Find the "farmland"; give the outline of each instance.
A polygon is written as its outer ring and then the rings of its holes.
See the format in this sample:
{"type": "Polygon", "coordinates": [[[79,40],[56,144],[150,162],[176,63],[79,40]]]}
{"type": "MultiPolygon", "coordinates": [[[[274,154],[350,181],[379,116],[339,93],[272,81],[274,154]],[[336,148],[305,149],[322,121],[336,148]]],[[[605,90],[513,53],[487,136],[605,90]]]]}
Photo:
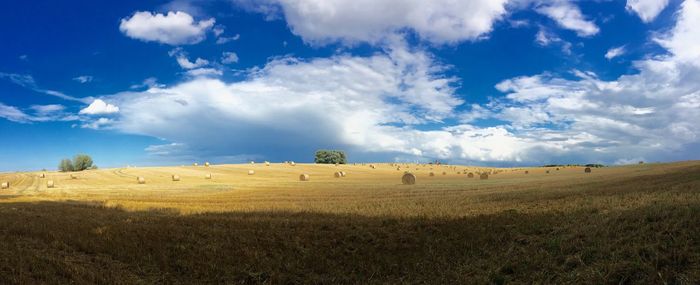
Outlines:
{"type": "Polygon", "coordinates": [[[0,195],[0,283],[251,283],[510,283],[667,283],[692,284],[700,280],[700,212],[700,161],[599,168],[585,174],[582,167],[503,169],[462,166],[396,165],[384,164],[365,165],[259,164],[122,168],[91,170],[75,173],[75,180],[68,173],[46,172],[2,173],[0,179],[12,185],[0,195]],[[401,185],[403,171],[410,171],[418,177],[415,185],[401,185]],[[467,178],[465,172],[492,172],[488,179],[467,178]],[[300,173],[308,173],[311,181],[299,181],[300,173]],[[335,171],[346,171],[347,177],[335,178],[335,171]],[[47,180],[55,181],[55,188],[46,188],[47,180]],[[137,184],[137,177],[145,177],[146,184],[137,184]],[[172,181],[171,175],[180,175],[181,181],[172,181]]]}

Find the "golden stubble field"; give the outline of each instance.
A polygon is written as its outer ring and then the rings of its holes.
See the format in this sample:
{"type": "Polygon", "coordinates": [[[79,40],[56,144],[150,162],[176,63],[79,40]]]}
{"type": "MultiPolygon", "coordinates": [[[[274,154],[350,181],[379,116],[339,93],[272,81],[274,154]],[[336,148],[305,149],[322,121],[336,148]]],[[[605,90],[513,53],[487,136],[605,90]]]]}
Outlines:
{"type": "Polygon", "coordinates": [[[389,164],[360,165],[256,164],[100,169],[70,174],[53,172],[0,173],[0,181],[10,181],[11,188],[0,190],[0,283],[5,284],[123,284],[146,283],[193,284],[470,284],[543,283],[608,284],[697,284],[700,280],[700,168],[700,161],[598,168],[587,174],[582,167],[509,169],[445,166],[402,165],[400,170],[389,164]],[[494,171],[488,180],[467,177],[464,172],[494,171]],[[417,175],[416,185],[401,185],[404,170],[417,175]],[[299,181],[300,173],[310,174],[310,181],[299,181]],[[346,171],[347,177],[334,178],[335,171],[346,171]],[[147,184],[137,184],[137,176],[145,177],[147,184]],[[46,181],[54,180],[55,188],[47,188],[46,181]],[[180,181],[171,181],[171,175],[180,175],[180,181]]]}
{"type": "MultiPolygon", "coordinates": [[[[545,202],[558,196],[567,197],[567,207],[585,207],[590,200],[578,193],[593,190],[597,183],[647,175],[656,175],[695,164],[690,163],[664,165],[637,165],[622,167],[594,168],[592,173],[584,173],[584,167],[498,169],[453,165],[399,164],[400,170],[393,164],[326,165],[273,163],[268,166],[262,163],[229,165],[159,167],[120,168],[93,170],[71,173],[43,172],[0,174],[0,181],[9,181],[12,187],[1,194],[10,197],[6,202],[31,201],[75,201],[104,203],[107,207],[117,207],[129,210],[169,209],[185,214],[209,212],[272,211],[299,211],[377,216],[398,216],[456,217],[490,213],[505,208],[529,211],[544,211],[562,206],[545,202]],[[405,170],[417,175],[417,185],[402,185],[400,180],[405,170]],[[527,209],[511,202],[515,198],[535,202],[541,198],[548,198],[527,209]],[[499,173],[490,175],[488,180],[479,179],[478,173],[486,171],[499,173]],[[310,174],[310,181],[298,181],[301,173],[310,174]],[[345,171],[348,176],[340,178],[333,176],[336,171],[345,171]],[[146,184],[137,184],[138,176],[146,178],[146,184]],[[171,175],[180,175],[180,181],[172,181],[171,175]],[[55,187],[47,188],[48,180],[54,181],[55,187]],[[467,178],[467,172],[475,173],[474,178],[467,178]],[[212,179],[205,179],[205,174],[211,174],[212,179]],[[249,170],[255,171],[255,175],[248,175],[249,170]]],[[[645,203],[638,198],[627,202],[629,207],[645,203]]]]}

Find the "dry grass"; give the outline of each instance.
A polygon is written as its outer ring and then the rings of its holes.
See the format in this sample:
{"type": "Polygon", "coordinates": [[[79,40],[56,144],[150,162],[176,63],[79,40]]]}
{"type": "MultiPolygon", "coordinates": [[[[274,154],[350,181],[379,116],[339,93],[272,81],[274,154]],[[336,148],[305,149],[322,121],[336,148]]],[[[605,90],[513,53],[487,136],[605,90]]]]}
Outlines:
{"type": "Polygon", "coordinates": [[[379,283],[638,283],[694,284],[700,281],[700,225],[700,162],[667,163],[596,169],[593,173],[584,173],[583,168],[569,167],[547,174],[545,168],[528,168],[529,176],[521,170],[436,166],[434,170],[448,173],[427,179],[431,170],[427,166],[401,165],[417,176],[416,185],[401,185],[402,173],[390,164],[351,165],[261,164],[109,169],[80,172],[80,179],[70,179],[69,174],[48,172],[43,180],[35,173],[0,174],[0,179],[12,185],[0,195],[0,283],[379,283]],[[488,180],[470,179],[458,172],[494,172],[488,180]],[[307,173],[314,179],[299,182],[299,173],[307,173]],[[135,184],[137,176],[147,177],[148,184],[135,184]],[[334,172],[348,172],[347,178],[335,179],[334,172]],[[55,188],[46,188],[45,180],[55,180],[55,188]],[[172,172],[182,177],[180,182],[171,181],[172,172]],[[255,169],[255,176],[247,176],[247,169],[255,169]]]}

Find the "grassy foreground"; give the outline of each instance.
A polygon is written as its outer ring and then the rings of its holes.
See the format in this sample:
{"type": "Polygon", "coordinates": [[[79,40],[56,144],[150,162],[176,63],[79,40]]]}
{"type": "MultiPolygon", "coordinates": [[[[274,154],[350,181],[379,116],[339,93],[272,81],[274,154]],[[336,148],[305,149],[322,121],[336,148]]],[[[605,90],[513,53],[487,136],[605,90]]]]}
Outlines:
{"type": "Polygon", "coordinates": [[[232,165],[206,169],[194,167],[103,170],[80,174],[79,180],[63,179],[64,174],[50,173],[48,178],[57,180],[57,188],[46,189],[35,177],[36,173],[0,175],[0,179],[11,180],[16,186],[0,195],[0,284],[67,283],[175,283],[288,284],[292,283],[348,284],[427,283],[431,284],[516,283],[652,284],[697,284],[700,280],[700,162],[685,162],[599,169],[588,175],[576,168],[546,174],[543,169],[507,171],[482,182],[454,172],[429,178],[426,169],[412,170],[418,174],[417,186],[398,185],[400,173],[386,164],[370,170],[367,166],[346,166],[348,178],[332,179],[333,166],[299,165],[295,168],[279,165],[266,174],[264,166],[232,165]],[[292,180],[299,172],[312,172],[311,184],[292,180]],[[131,176],[148,175],[147,185],[134,185],[131,176]],[[196,180],[204,170],[215,174],[212,182],[196,180]],[[165,178],[174,171],[184,177],[181,185],[165,178]],[[252,167],[258,167],[256,175],[240,174],[252,167]]]}

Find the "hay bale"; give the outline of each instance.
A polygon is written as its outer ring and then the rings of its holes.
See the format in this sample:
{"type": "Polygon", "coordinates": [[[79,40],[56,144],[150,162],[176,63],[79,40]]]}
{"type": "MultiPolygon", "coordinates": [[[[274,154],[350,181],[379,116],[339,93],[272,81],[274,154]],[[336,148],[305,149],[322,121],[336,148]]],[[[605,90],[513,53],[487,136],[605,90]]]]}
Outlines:
{"type": "Polygon", "coordinates": [[[45,178],[45,174],[43,173],[38,176],[41,178],[45,178]]]}
{"type": "Polygon", "coordinates": [[[205,175],[205,179],[211,179],[212,178],[212,174],[209,173],[205,175]]]}
{"type": "Polygon", "coordinates": [[[180,176],[178,175],[172,175],[172,181],[180,181],[180,176]]]}
{"type": "Polygon", "coordinates": [[[402,177],[402,184],[407,185],[414,185],[416,182],[416,177],[414,174],[406,172],[402,177]]]}
{"type": "Polygon", "coordinates": [[[193,163],[193,166],[198,166],[198,163],[193,163]]]}
{"type": "Polygon", "coordinates": [[[9,182],[2,182],[0,185],[0,189],[8,189],[10,186],[9,182]]]}
{"type": "Polygon", "coordinates": [[[468,178],[473,178],[474,176],[475,175],[471,172],[470,171],[467,175],[468,178]]]}
{"type": "Polygon", "coordinates": [[[341,177],[346,177],[346,172],[342,171],[340,171],[341,177]]]}
{"type": "Polygon", "coordinates": [[[591,173],[591,171],[592,171],[590,167],[586,167],[584,171],[586,173],[591,173]]]}
{"type": "Polygon", "coordinates": [[[529,174],[529,171],[525,171],[524,174],[529,174]]]}
{"type": "Polygon", "coordinates": [[[52,180],[48,180],[47,183],[47,188],[54,188],[55,184],[54,186],[54,181],[52,180]]]}
{"type": "Polygon", "coordinates": [[[255,162],[254,161],[250,161],[250,164],[255,164],[255,162]]]}
{"type": "Polygon", "coordinates": [[[559,171],[560,169],[561,168],[556,168],[556,171],[559,171]]]}
{"type": "Polygon", "coordinates": [[[77,179],[77,175],[73,174],[70,174],[70,178],[73,179],[77,179]]]}
{"type": "Polygon", "coordinates": [[[457,174],[460,175],[461,175],[461,172],[458,171],[457,174]]]}
{"type": "Polygon", "coordinates": [[[264,162],[266,166],[270,166],[270,162],[268,161],[266,161],[264,162]]]}
{"type": "Polygon", "coordinates": [[[343,176],[342,175],[340,172],[335,172],[334,175],[335,178],[339,178],[343,176]]]}
{"type": "Polygon", "coordinates": [[[209,162],[205,162],[204,166],[207,167],[211,166],[210,165],[210,163],[209,162]]]}
{"type": "Polygon", "coordinates": [[[430,172],[429,175],[431,177],[435,176],[434,172],[430,172]]]}
{"type": "Polygon", "coordinates": [[[551,172],[548,170],[547,169],[546,174],[549,174],[551,172]]]}
{"type": "Polygon", "coordinates": [[[249,170],[248,173],[248,175],[254,175],[255,173],[255,171],[253,170],[249,170]]]}
{"type": "Polygon", "coordinates": [[[375,169],[376,168],[375,165],[371,164],[370,163],[370,168],[375,169]]]}
{"type": "Polygon", "coordinates": [[[292,166],[295,166],[297,164],[293,161],[292,160],[289,164],[292,166]]]}
{"type": "Polygon", "coordinates": [[[302,181],[309,181],[310,178],[309,175],[304,173],[305,174],[301,174],[299,177],[299,180],[302,181]]]}
{"type": "Polygon", "coordinates": [[[481,173],[480,176],[480,180],[487,180],[489,178],[489,174],[485,172],[483,173],[481,173]]]}
{"type": "Polygon", "coordinates": [[[146,182],[145,178],[140,176],[138,177],[137,178],[137,183],[140,184],[145,184],[146,182]]]}
{"type": "Polygon", "coordinates": [[[443,170],[442,175],[447,175],[447,172],[444,172],[443,170]]]}

